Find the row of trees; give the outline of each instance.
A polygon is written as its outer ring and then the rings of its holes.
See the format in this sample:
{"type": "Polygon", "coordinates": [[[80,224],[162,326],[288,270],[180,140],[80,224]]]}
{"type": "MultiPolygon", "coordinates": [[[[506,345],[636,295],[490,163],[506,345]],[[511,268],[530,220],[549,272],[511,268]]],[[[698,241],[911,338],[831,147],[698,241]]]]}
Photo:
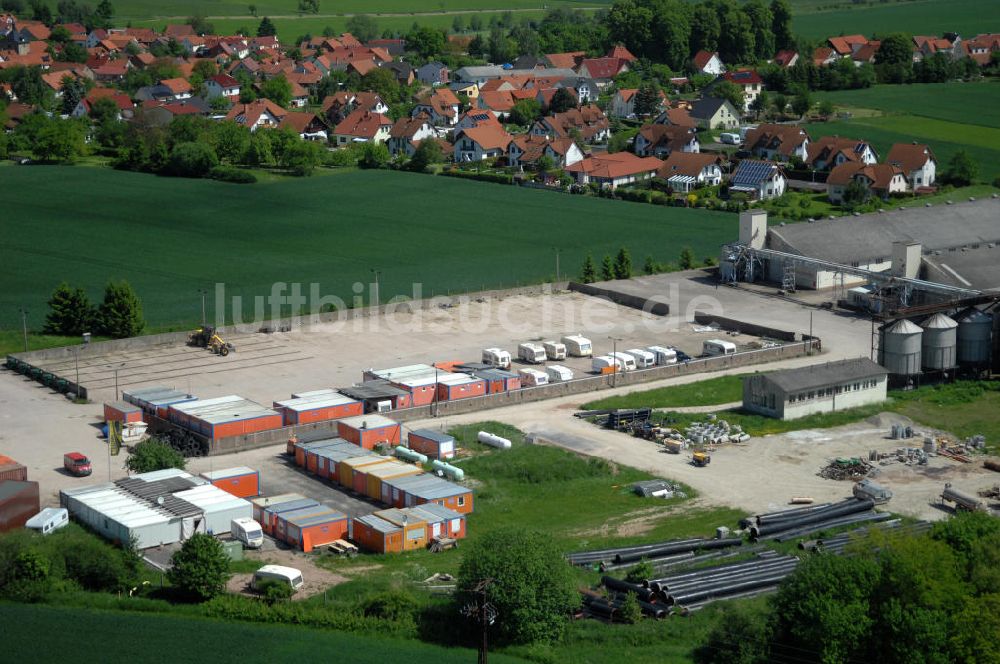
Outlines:
{"type": "Polygon", "coordinates": [[[1000,520],[984,513],[960,514],[936,525],[930,535],[895,537],[885,534],[871,536],[859,542],[851,556],[820,555],[806,558],[763,611],[730,608],[694,655],[697,664],[823,662],[878,662],[886,664],[1000,662],[1000,545],[1000,520]]]}
{"type": "Polygon", "coordinates": [[[65,282],[59,283],[48,302],[49,311],[43,328],[46,334],[69,336],[78,336],[86,332],[114,338],[125,338],[139,335],[145,327],[141,301],[129,283],[123,280],[106,284],[103,301],[97,306],[92,305],[85,290],[79,287],[74,288],[65,282]]]}
{"type": "MultiPolygon", "coordinates": [[[[580,279],[581,283],[593,283],[597,281],[605,281],[621,279],[630,279],[633,275],[633,269],[631,257],[627,248],[621,247],[613,260],[610,255],[605,255],[598,270],[591,255],[587,255],[581,268],[580,279]]],[[[658,262],[650,255],[646,255],[642,268],[643,274],[650,275],[677,270],[687,270],[696,267],[697,260],[692,250],[688,247],[684,247],[680,252],[677,264],[663,263],[658,262]]],[[[711,259],[705,258],[704,265],[712,264],[711,259]]]]}
{"type": "Polygon", "coordinates": [[[89,5],[71,0],[59,0],[54,13],[49,4],[43,0],[1,0],[0,8],[6,12],[10,12],[23,18],[28,18],[44,23],[47,27],[52,27],[57,24],[76,23],[83,24],[88,31],[98,28],[112,28],[115,10],[110,0],[102,0],[93,8],[89,5]]]}

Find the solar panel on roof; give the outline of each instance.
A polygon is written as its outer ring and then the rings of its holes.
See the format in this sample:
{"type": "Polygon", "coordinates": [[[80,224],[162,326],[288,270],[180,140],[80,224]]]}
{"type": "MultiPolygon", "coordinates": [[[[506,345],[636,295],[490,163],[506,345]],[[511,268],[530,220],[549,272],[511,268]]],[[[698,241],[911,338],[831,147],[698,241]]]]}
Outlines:
{"type": "Polygon", "coordinates": [[[755,187],[763,180],[770,176],[774,167],[771,163],[759,161],[746,160],[740,163],[740,164],[732,178],[732,186],[746,186],[755,187]]]}

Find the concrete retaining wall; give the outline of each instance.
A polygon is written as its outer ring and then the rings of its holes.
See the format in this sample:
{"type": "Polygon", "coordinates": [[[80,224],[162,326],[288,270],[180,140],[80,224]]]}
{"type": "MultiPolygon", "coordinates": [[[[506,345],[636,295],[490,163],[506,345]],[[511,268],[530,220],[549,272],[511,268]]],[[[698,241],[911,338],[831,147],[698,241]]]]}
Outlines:
{"type": "Polygon", "coordinates": [[[670,311],[668,303],[653,300],[591,285],[574,282],[570,282],[568,286],[569,290],[597,297],[602,297],[621,305],[657,315],[668,316],[670,311]]]}
{"type": "Polygon", "coordinates": [[[741,321],[703,312],[695,312],[694,317],[695,322],[701,325],[717,324],[722,330],[735,331],[754,336],[787,341],[794,341],[796,336],[794,332],[787,331],[741,321]]]}
{"type": "MultiPolygon", "coordinates": [[[[728,369],[774,362],[802,356],[807,353],[809,343],[796,342],[779,347],[741,352],[734,355],[697,359],[675,365],[654,367],[615,375],[590,376],[567,382],[524,388],[510,392],[444,402],[394,411],[388,414],[394,420],[405,423],[437,416],[451,416],[540,401],[553,398],[599,391],[612,388],[640,384],[679,376],[720,371],[728,369]]],[[[293,435],[301,436],[305,434],[320,431],[336,436],[336,421],[286,427],[274,430],[216,440],[210,445],[211,454],[224,454],[284,443],[293,435]]],[[[157,424],[149,426],[151,431],[161,431],[165,428],[177,428],[174,424],[155,417],[157,424]]],[[[820,342],[814,340],[813,347],[815,352],[820,342]]]]}

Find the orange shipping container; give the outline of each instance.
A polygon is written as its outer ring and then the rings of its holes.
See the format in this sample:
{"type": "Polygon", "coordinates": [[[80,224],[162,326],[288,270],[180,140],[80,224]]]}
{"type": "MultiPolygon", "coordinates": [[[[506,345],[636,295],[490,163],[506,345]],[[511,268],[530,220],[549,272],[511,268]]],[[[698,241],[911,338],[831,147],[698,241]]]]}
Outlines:
{"type": "Polygon", "coordinates": [[[119,421],[127,423],[141,422],[143,419],[143,412],[141,408],[125,401],[117,401],[104,403],[104,422],[119,421]]]}
{"type": "Polygon", "coordinates": [[[211,471],[201,473],[201,477],[207,480],[217,487],[235,496],[243,498],[254,497],[260,495],[259,471],[247,467],[237,467],[233,468],[211,471]]]}
{"type": "Polygon", "coordinates": [[[350,523],[350,539],[363,549],[377,553],[397,553],[402,552],[403,531],[400,527],[373,514],[372,514],[352,519],[350,523]]]}
{"type": "Polygon", "coordinates": [[[425,548],[427,544],[427,525],[425,521],[421,520],[413,510],[402,510],[393,508],[373,513],[378,517],[401,528],[403,532],[402,545],[402,550],[407,551],[425,548]]]}
{"type": "Polygon", "coordinates": [[[307,515],[289,515],[285,520],[285,541],[290,545],[306,552],[310,552],[317,547],[328,545],[347,536],[349,528],[349,521],[347,515],[331,510],[307,515]]]}
{"type": "Polygon", "coordinates": [[[372,449],[381,442],[389,445],[397,445],[400,441],[401,428],[399,423],[386,417],[376,414],[370,414],[346,419],[338,420],[338,435],[343,438],[366,449],[372,449]]]}
{"type": "Polygon", "coordinates": [[[337,463],[337,480],[339,484],[349,489],[353,488],[355,471],[361,470],[366,466],[383,463],[388,459],[385,457],[370,455],[365,456],[358,456],[343,460],[337,463]]]}
{"type": "Polygon", "coordinates": [[[414,475],[422,474],[423,470],[416,466],[409,464],[396,462],[386,465],[373,466],[365,469],[365,473],[367,477],[367,486],[366,495],[376,501],[383,501],[382,489],[384,480],[414,475]]]}

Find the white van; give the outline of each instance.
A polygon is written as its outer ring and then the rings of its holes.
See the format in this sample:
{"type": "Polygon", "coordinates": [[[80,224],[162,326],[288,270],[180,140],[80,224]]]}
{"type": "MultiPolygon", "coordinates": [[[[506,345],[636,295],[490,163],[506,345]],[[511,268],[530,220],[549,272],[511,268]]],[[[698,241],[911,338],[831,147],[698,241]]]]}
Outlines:
{"type": "Polygon", "coordinates": [[[592,359],[592,370],[596,373],[601,373],[608,368],[617,367],[617,371],[621,371],[623,369],[621,362],[610,356],[594,356],[592,359]]]}
{"type": "Polygon", "coordinates": [[[546,352],[543,346],[533,343],[527,342],[518,345],[518,355],[519,359],[530,363],[539,364],[545,362],[546,358],[546,352]]]}
{"type": "Polygon", "coordinates": [[[482,363],[494,367],[502,369],[509,369],[511,362],[511,357],[510,353],[499,348],[487,348],[482,350],[482,363]]]}
{"type": "Polygon", "coordinates": [[[39,513],[32,517],[25,523],[25,527],[46,535],[58,529],[66,526],[69,522],[68,510],[65,508],[44,508],[39,513]]]}
{"type": "Polygon", "coordinates": [[[590,340],[580,335],[568,335],[561,338],[561,342],[565,345],[568,355],[575,357],[589,357],[593,355],[592,344],[590,340]]]}
{"type": "Polygon", "coordinates": [[[636,348],[638,349],[629,349],[624,352],[633,357],[637,368],[641,369],[651,367],[655,365],[656,361],[655,355],[653,353],[646,350],[636,348]]]}
{"type": "Polygon", "coordinates": [[[549,378],[547,373],[536,369],[520,369],[518,373],[524,386],[539,386],[548,384],[549,378]]]}
{"type": "Polygon", "coordinates": [[[574,375],[571,369],[561,365],[549,365],[546,369],[550,382],[564,382],[572,380],[574,375]]]}
{"type": "Polygon", "coordinates": [[[261,525],[251,518],[242,517],[231,520],[231,534],[233,538],[243,543],[244,547],[252,549],[259,548],[263,545],[263,533],[261,525]]]}
{"type": "Polygon", "coordinates": [[[738,145],[742,142],[741,137],[739,133],[720,133],[719,136],[720,142],[724,144],[734,145],[738,145]]]}
{"type": "Polygon", "coordinates": [[[265,565],[255,572],[250,586],[255,590],[259,590],[261,585],[267,582],[276,582],[286,584],[291,587],[293,591],[297,590],[303,585],[304,581],[301,572],[297,569],[289,567],[277,565],[265,565]]]}
{"type": "Polygon", "coordinates": [[[703,346],[703,354],[710,356],[715,356],[732,355],[736,353],[736,344],[723,340],[713,339],[704,341],[703,346]]]}
{"type": "Polygon", "coordinates": [[[565,344],[550,340],[542,343],[546,356],[547,360],[564,360],[567,355],[567,350],[565,344]]]}
{"type": "Polygon", "coordinates": [[[610,357],[616,358],[619,362],[619,364],[624,371],[634,371],[637,367],[635,358],[630,354],[623,352],[613,352],[610,357]]]}
{"type": "Polygon", "coordinates": [[[669,365],[676,364],[677,360],[677,355],[675,350],[659,346],[649,346],[646,350],[654,354],[657,365],[669,365]]]}

